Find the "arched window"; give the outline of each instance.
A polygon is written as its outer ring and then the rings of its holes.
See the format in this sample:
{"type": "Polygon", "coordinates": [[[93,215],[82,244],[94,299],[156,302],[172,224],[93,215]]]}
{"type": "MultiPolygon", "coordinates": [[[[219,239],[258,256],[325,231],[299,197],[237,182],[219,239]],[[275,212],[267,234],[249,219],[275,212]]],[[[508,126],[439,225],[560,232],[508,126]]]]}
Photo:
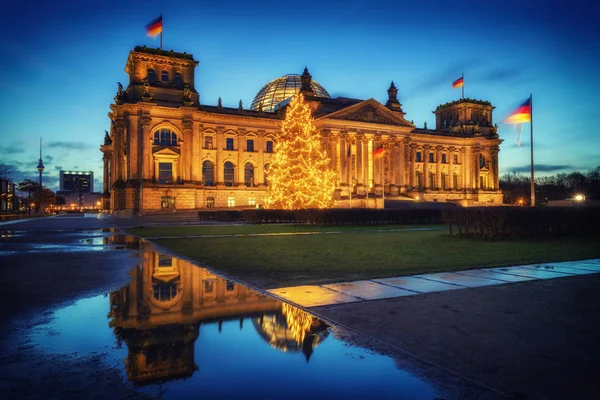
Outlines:
{"type": "Polygon", "coordinates": [[[249,187],[254,186],[254,166],[250,163],[246,163],[244,167],[244,178],[245,186],[249,187]]]}
{"type": "Polygon", "coordinates": [[[479,166],[480,168],[484,168],[486,165],[486,160],[484,155],[482,154],[480,154],[479,159],[479,166]]]}
{"type": "Polygon", "coordinates": [[[169,76],[168,72],[163,70],[161,74],[161,80],[164,82],[168,82],[169,78],[169,76]]]}
{"type": "Polygon", "coordinates": [[[234,182],[234,167],[233,163],[228,161],[229,162],[225,162],[224,167],[224,182],[226,186],[233,186],[234,182]]]}
{"type": "Polygon", "coordinates": [[[429,187],[430,189],[434,189],[435,187],[435,174],[431,171],[430,170],[428,174],[429,180],[429,187]]]}
{"type": "Polygon", "coordinates": [[[421,171],[416,170],[415,175],[416,186],[420,189],[423,187],[422,176],[422,175],[421,171]]]}
{"type": "Polygon", "coordinates": [[[173,299],[177,294],[180,286],[176,283],[167,283],[161,282],[153,285],[153,294],[155,299],[159,301],[169,301],[173,299]]]}
{"type": "Polygon", "coordinates": [[[177,135],[168,128],[162,128],[154,132],[154,145],[169,146],[177,146],[177,135]]]}
{"type": "Polygon", "coordinates": [[[447,174],[445,172],[441,172],[441,180],[440,185],[442,190],[447,190],[447,184],[446,182],[447,178],[447,174]]]}
{"type": "Polygon", "coordinates": [[[214,167],[212,162],[207,160],[205,160],[202,165],[202,176],[203,184],[206,186],[214,186],[214,167]]]}
{"type": "Polygon", "coordinates": [[[453,174],[453,187],[456,191],[457,190],[459,189],[458,180],[458,175],[455,171],[453,174]]]}
{"type": "Polygon", "coordinates": [[[264,185],[267,186],[268,186],[268,179],[269,165],[268,163],[264,165],[264,185]]]}
{"type": "Polygon", "coordinates": [[[151,68],[149,68],[147,72],[147,78],[149,83],[151,84],[155,84],[157,79],[155,70],[151,68]]]}
{"type": "Polygon", "coordinates": [[[181,73],[177,72],[174,75],[174,82],[177,87],[183,87],[183,82],[181,73]]]}

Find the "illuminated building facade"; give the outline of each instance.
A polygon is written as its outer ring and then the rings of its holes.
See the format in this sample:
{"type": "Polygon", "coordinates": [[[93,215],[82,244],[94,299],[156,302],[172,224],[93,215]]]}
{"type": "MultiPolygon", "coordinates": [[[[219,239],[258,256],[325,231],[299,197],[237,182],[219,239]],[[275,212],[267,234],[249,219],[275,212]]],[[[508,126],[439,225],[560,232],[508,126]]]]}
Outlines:
{"type": "Polygon", "coordinates": [[[262,88],[248,110],[240,103],[237,108],[222,107],[220,98],[216,105],[203,104],[195,87],[194,73],[198,63],[191,54],[137,47],[129,55],[125,69],[130,78],[126,90],[120,85],[110,112],[111,128],[106,134],[101,148],[104,162],[104,208],[125,216],[143,210],[178,209],[194,210],[215,207],[253,207],[263,202],[268,182],[268,168],[291,89],[301,92],[313,111],[315,123],[331,161],[331,168],[337,173],[336,206],[347,207],[351,196],[355,206],[374,206],[374,197],[385,195],[386,201],[407,200],[454,202],[464,205],[497,205],[502,203],[502,194],[499,188],[498,150],[501,142],[492,119],[493,106],[487,101],[463,99],[436,107],[436,128],[418,127],[406,119],[393,82],[387,91],[388,99],[384,105],[373,99],[331,98],[325,89],[314,82],[307,69],[299,76],[290,75],[274,80],[262,88]],[[385,150],[383,157],[377,158],[372,155],[379,147],[385,150]]]}
{"type": "Polygon", "coordinates": [[[59,177],[59,183],[60,191],[65,192],[74,192],[89,193],[93,192],[93,171],[69,171],[61,170],[59,177]]]}

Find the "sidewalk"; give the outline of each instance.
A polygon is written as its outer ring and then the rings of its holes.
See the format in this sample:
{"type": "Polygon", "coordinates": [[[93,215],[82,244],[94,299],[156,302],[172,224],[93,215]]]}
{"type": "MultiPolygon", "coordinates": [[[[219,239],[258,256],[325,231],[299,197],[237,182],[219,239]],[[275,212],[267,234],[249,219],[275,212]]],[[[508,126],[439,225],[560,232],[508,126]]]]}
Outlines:
{"type": "Polygon", "coordinates": [[[407,276],[317,285],[310,285],[272,289],[267,291],[275,296],[302,307],[312,307],[409,296],[414,296],[419,294],[511,283],[600,273],[600,259],[555,263],[548,263],[509,267],[488,268],[407,276]]]}

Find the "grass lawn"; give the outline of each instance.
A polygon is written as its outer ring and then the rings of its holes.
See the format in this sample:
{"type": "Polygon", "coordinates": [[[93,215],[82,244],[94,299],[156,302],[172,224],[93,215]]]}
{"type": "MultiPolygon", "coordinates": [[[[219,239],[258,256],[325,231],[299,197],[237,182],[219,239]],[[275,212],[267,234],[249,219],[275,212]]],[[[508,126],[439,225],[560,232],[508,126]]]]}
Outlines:
{"type": "MultiPolygon", "coordinates": [[[[519,240],[485,241],[452,237],[445,231],[403,231],[365,232],[366,229],[378,230],[383,227],[362,227],[363,231],[353,232],[350,228],[343,234],[294,235],[282,236],[253,236],[157,239],[152,241],[173,251],[263,288],[352,280],[484,267],[582,259],[600,257],[600,248],[596,239],[519,240]]],[[[243,229],[266,229],[279,228],[280,231],[299,227],[269,226],[247,226],[243,229]]],[[[172,234],[195,231],[198,227],[173,228],[172,234]]],[[[165,236],[153,233],[153,228],[144,228],[145,236],[165,236]]],[[[329,227],[323,230],[340,230],[329,227]]],[[[166,228],[156,228],[163,233],[166,228]]],[[[129,230],[137,234],[138,230],[129,230]]]]}
{"type": "Polygon", "coordinates": [[[208,235],[260,234],[281,233],[322,232],[341,232],[393,230],[411,230],[424,228],[429,229],[448,229],[442,225],[384,225],[362,226],[316,226],[285,224],[241,224],[239,225],[194,226],[166,227],[134,228],[128,228],[127,231],[135,235],[143,237],[193,236],[208,235]]]}

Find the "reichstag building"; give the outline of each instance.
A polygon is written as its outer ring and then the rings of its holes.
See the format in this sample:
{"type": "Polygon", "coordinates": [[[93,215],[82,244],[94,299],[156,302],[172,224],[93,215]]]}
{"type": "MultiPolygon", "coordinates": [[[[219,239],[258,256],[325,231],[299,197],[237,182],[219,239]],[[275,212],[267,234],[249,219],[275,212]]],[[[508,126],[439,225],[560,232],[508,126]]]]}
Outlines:
{"type": "Polygon", "coordinates": [[[492,119],[493,106],[489,102],[465,98],[435,108],[436,126],[419,128],[406,119],[393,82],[387,90],[388,98],[384,105],[373,99],[362,100],[342,97],[332,98],[324,87],[314,80],[307,69],[300,75],[286,75],[269,82],[258,92],[249,109],[240,104],[237,108],[222,107],[220,98],[216,105],[203,104],[195,87],[194,72],[199,63],[189,54],[137,46],[129,55],[125,69],[130,81],[126,88],[120,84],[109,114],[111,126],[101,147],[104,164],[104,208],[122,215],[133,214],[139,211],[168,209],[191,210],[215,207],[254,207],[262,204],[268,185],[269,162],[276,148],[277,133],[284,118],[285,105],[294,94],[302,93],[312,109],[316,127],[331,161],[331,168],[337,172],[336,205],[342,207],[374,207],[383,196],[386,202],[401,201],[453,202],[465,206],[502,204],[502,194],[499,188],[498,152],[501,141],[492,119]],[[382,158],[374,157],[373,152],[382,147],[385,151],[382,158]]]}

